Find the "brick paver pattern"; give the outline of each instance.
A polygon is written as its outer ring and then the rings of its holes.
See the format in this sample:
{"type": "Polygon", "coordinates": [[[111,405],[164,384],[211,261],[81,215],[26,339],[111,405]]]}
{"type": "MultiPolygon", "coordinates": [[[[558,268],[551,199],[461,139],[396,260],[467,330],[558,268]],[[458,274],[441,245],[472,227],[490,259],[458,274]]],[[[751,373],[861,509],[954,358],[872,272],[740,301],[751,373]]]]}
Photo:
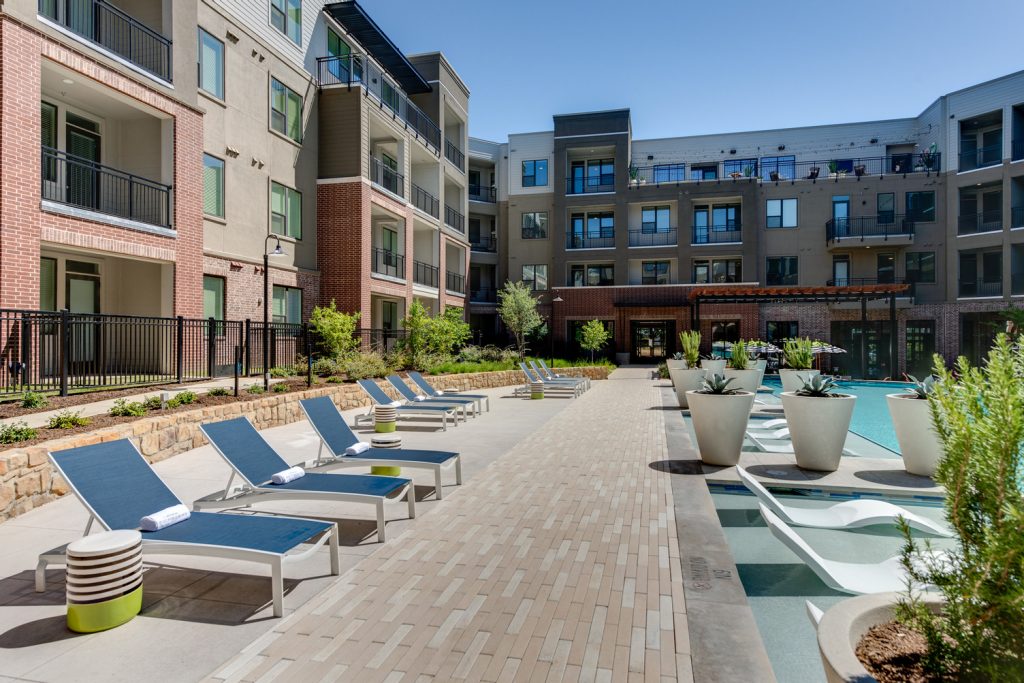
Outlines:
{"type": "Polygon", "coordinates": [[[401,536],[396,537],[213,674],[212,681],[316,680],[373,681],[667,681],[692,679],[681,575],[669,475],[648,466],[667,457],[659,390],[646,369],[619,369],[609,381],[600,382],[479,475],[466,483],[401,536]]]}

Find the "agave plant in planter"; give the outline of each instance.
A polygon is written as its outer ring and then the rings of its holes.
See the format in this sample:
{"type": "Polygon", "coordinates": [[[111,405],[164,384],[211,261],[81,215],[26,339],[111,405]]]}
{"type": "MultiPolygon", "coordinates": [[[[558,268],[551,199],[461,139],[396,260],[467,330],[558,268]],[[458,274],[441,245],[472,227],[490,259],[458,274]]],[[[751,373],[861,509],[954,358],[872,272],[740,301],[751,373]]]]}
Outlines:
{"type": "Polygon", "coordinates": [[[930,376],[921,381],[911,375],[912,386],[904,393],[888,394],[886,398],[906,471],[913,474],[930,477],[934,474],[943,454],[942,446],[933,425],[929,398],[935,391],[935,376],[930,376]]]}
{"type": "Polygon", "coordinates": [[[686,369],[687,364],[682,353],[675,353],[671,357],[666,359],[666,364],[669,369],[686,369]]]}
{"type": "Polygon", "coordinates": [[[734,388],[756,394],[759,383],[761,372],[752,364],[745,341],[741,339],[732,346],[730,359],[725,374],[726,378],[732,379],[734,388]]]}
{"type": "Polygon", "coordinates": [[[674,369],[670,367],[670,374],[679,404],[681,408],[688,408],[687,392],[699,389],[706,375],[706,371],[698,366],[700,362],[700,354],[701,334],[697,331],[684,331],[679,334],[684,365],[683,369],[674,369]]]}
{"type": "Polygon", "coordinates": [[[813,342],[806,338],[800,338],[786,340],[783,347],[783,359],[787,367],[779,370],[783,392],[796,392],[802,388],[805,381],[811,376],[820,374],[818,370],[812,369],[813,359],[813,342]]]}
{"type": "Polygon", "coordinates": [[[701,389],[686,392],[698,448],[701,460],[707,464],[726,467],[736,465],[739,461],[747,423],[754,399],[754,393],[732,389],[729,385],[734,381],[721,374],[712,374],[705,380],[701,389]]]}
{"type": "Polygon", "coordinates": [[[781,393],[782,402],[792,442],[796,463],[801,468],[823,471],[834,471],[838,469],[851,420],[856,396],[836,392],[838,387],[834,378],[818,374],[810,376],[798,391],[781,393]]]}

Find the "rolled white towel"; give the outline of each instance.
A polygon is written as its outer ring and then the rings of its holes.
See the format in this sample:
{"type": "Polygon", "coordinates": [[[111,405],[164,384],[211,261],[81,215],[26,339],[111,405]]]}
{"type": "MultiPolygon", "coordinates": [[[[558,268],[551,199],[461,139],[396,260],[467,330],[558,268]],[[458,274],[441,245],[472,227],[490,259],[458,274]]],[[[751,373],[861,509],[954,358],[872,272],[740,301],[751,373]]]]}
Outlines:
{"type": "Polygon", "coordinates": [[[140,521],[140,528],[144,531],[154,532],[190,518],[190,511],[184,504],[177,504],[143,517],[140,521]]]}
{"type": "Polygon", "coordinates": [[[404,404],[400,401],[395,400],[386,405],[388,405],[392,407],[400,407],[404,404]]]}
{"type": "Polygon", "coordinates": [[[443,395],[445,392],[445,390],[436,390],[435,393],[435,395],[443,395]]]}
{"type": "Polygon", "coordinates": [[[358,442],[345,449],[345,455],[357,455],[361,453],[365,452],[370,448],[370,444],[363,442],[358,442]]]}
{"type": "Polygon", "coordinates": [[[422,395],[416,395],[414,398],[415,401],[420,402],[426,400],[426,397],[422,395]]]}
{"type": "Polygon", "coordinates": [[[303,468],[298,466],[294,466],[286,470],[273,474],[271,480],[273,483],[279,485],[288,483],[304,476],[305,472],[303,468]]]}

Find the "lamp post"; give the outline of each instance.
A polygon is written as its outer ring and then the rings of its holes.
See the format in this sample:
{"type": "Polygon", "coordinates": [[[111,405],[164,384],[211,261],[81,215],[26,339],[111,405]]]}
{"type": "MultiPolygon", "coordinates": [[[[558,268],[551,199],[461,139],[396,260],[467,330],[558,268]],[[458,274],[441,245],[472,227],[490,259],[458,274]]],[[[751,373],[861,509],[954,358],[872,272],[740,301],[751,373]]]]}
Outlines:
{"type": "Polygon", "coordinates": [[[563,302],[563,299],[557,295],[552,300],[551,319],[549,327],[550,345],[550,356],[552,372],[555,365],[554,362],[554,351],[555,317],[555,304],[563,302]]]}
{"type": "Polygon", "coordinates": [[[269,328],[269,256],[283,256],[287,254],[281,246],[279,236],[270,233],[265,239],[263,259],[263,338],[262,342],[263,352],[263,364],[264,390],[269,390],[270,369],[269,364],[269,343],[270,339],[269,328]],[[272,238],[277,242],[273,251],[268,251],[269,242],[272,238]]]}

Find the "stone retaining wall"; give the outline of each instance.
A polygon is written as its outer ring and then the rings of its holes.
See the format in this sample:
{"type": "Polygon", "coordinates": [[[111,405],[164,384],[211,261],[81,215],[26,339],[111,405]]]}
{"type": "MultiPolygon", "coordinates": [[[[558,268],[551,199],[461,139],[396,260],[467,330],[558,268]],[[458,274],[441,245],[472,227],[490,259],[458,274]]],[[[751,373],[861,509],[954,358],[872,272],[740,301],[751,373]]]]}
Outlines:
{"type": "MultiPolygon", "coordinates": [[[[17,516],[67,493],[66,484],[53,473],[47,452],[131,437],[150,462],[157,462],[207,443],[199,428],[200,424],[243,416],[249,417],[258,429],[280,426],[303,419],[299,400],[313,397],[330,396],[342,411],[367,406],[370,402],[356,384],[323,384],[309,390],[281,395],[268,394],[255,399],[144,418],[27,447],[15,448],[0,452],[0,521],[17,516]]],[[[448,375],[434,378],[430,381],[439,388],[461,391],[516,385],[522,381],[520,370],[448,375]]],[[[565,374],[601,379],[607,379],[608,369],[603,366],[559,370],[565,374]]],[[[397,399],[397,394],[385,381],[378,381],[386,393],[397,399]]]]}

